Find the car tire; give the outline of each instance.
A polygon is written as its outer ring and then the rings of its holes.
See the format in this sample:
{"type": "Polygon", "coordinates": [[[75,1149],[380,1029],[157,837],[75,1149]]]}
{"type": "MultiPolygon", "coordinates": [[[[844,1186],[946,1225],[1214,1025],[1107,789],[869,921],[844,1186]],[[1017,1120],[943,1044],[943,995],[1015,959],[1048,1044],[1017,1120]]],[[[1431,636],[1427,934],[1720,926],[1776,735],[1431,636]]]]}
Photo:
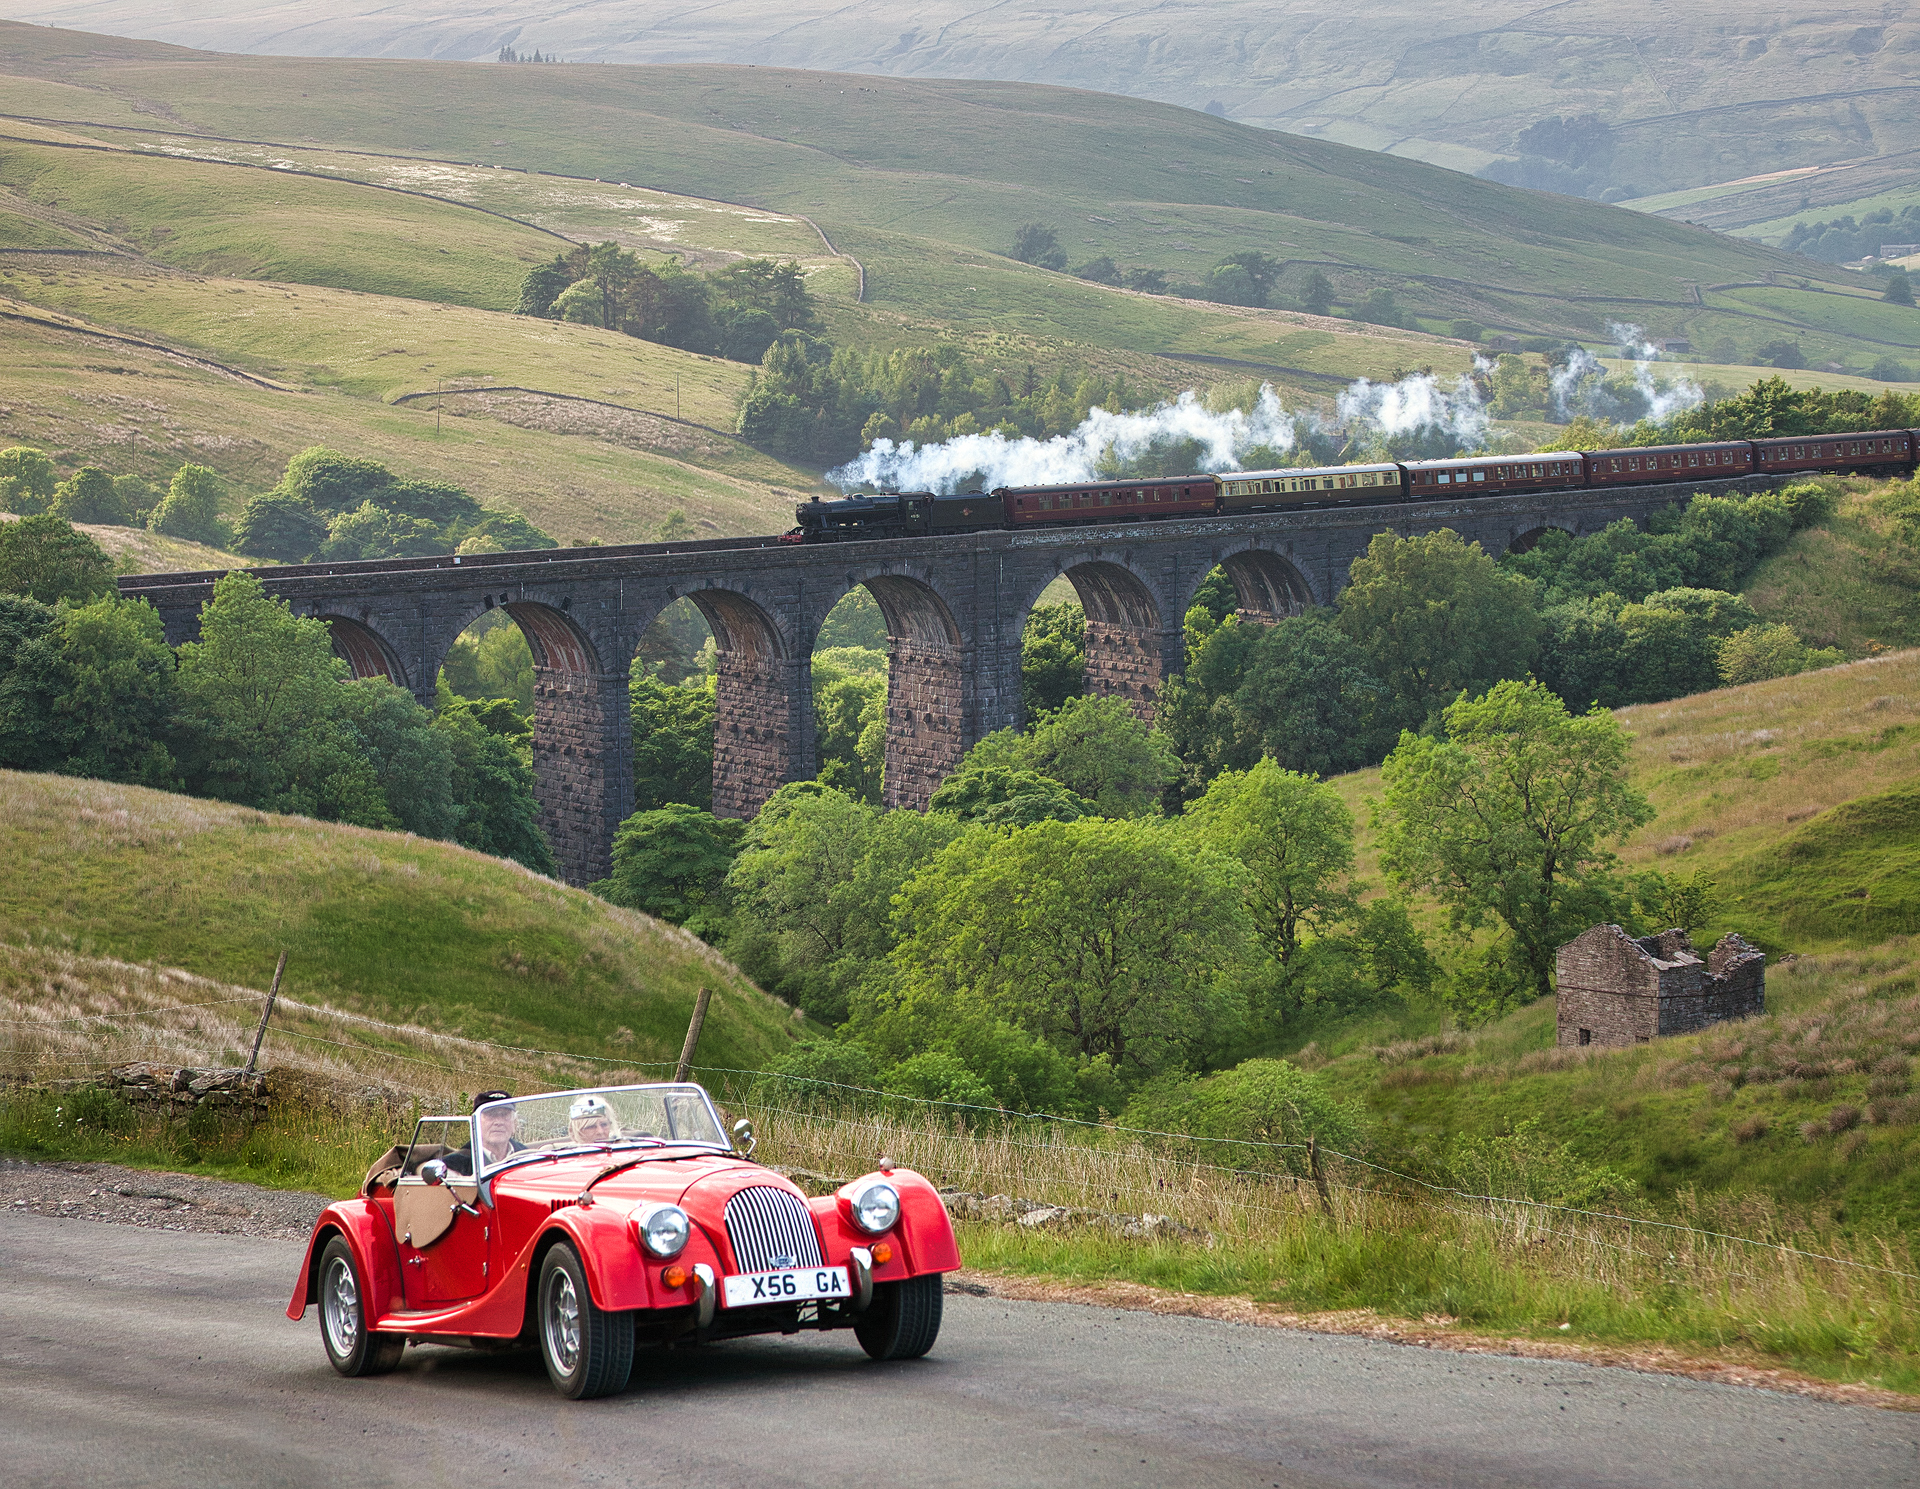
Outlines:
{"type": "Polygon", "coordinates": [[[933,1274],[901,1281],[876,1284],[872,1301],[855,1323],[855,1334],[864,1351],[874,1360],[899,1360],[921,1358],[933,1347],[941,1328],[943,1309],[942,1276],[933,1274]]]}
{"type": "Polygon", "coordinates": [[[349,1243],[337,1234],[330,1238],[321,1254],[318,1272],[319,1316],[323,1345],[330,1363],[339,1374],[350,1378],[390,1373],[399,1364],[405,1348],[405,1338],[372,1332],[367,1323],[364,1282],[349,1243]]]}
{"type": "Polygon", "coordinates": [[[629,1313],[604,1310],[593,1303],[580,1259],[572,1246],[562,1241],[547,1252],[540,1270],[537,1295],[537,1327],[542,1355],[554,1387],[569,1399],[588,1399],[614,1394],[626,1388],[631,1372],[635,1339],[633,1318],[629,1313]]]}

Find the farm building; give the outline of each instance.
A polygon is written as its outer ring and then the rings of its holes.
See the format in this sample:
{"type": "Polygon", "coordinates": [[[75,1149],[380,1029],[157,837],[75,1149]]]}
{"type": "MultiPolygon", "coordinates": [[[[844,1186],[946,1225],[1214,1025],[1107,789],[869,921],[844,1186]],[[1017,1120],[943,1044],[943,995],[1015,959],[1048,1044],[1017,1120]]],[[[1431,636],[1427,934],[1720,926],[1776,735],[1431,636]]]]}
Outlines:
{"type": "Polygon", "coordinates": [[[1765,954],[1736,934],[1724,935],[1703,961],[1683,930],[1671,929],[1654,936],[1634,938],[1616,924],[1594,926],[1557,951],[1559,1046],[1613,1046],[1647,1042],[1655,1036],[1696,1031],[1711,1024],[1764,1012],[1765,954]]]}

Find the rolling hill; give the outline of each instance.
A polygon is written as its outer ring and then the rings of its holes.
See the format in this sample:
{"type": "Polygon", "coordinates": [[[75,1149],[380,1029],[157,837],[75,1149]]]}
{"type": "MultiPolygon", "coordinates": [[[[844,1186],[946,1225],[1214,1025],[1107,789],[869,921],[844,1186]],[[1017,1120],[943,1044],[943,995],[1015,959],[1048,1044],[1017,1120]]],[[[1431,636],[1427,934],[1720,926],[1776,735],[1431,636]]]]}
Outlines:
{"type": "Polygon", "coordinates": [[[1059,84],[1218,112],[1231,119],[1475,171],[1502,161],[1539,186],[1634,197],[1794,168],[1897,155],[1920,146],[1912,57],[1920,45],[1920,20],[1906,4],[1833,6],[1812,13],[1780,7],[1574,3],[1546,8],[1505,0],[1455,11],[1405,3],[1354,8],[1300,0],[1278,7],[1241,0],[1201,0],[1175,8],[1145,3],[1008,7],[771,4],[755,0],[664,10],[605,0],[541,12],[514,5],[345,4],[318,14],[260,0],[209,0],[159,11],[131,0],[29,0],[13,17],[229,52],[491,61],[503,45],[579,63],[736,63],[915,79],[971,78],[1059,84]],[[1540,123],[1589,116],[1598,127],[1569,131],[1540,123]]]}
{"type": "Polygon", "coordinates": [[[687,933],[497,860],[445,843],[270,814],[210,801],[63,777],[0,772],[0,847],[13,867],[0,885],[0,942],[179,970],[220,983],[262,989],[281,948],[290,951],[289,994],[341,1010],[423,1024],[441,1034],[634,1062],[656,1062],[677,1057],[697,987],[707,985],[719,995],[700,1048],[708,1064],[753,1068],[788,1045],[793,1012],[687,933]]]}
{"type": "MultiPolygon", "coordinates": [[[[1226,253],[1260,249],[1285,260],[1287,294],[1315,267],[1329,274],[1343,303],[1387,287],[1433,332],[1462,317],[1496,328],[1603,339],[1612,319],[1705,344],[1753,313],[1717,299],[1713,286],[1774,282],[1788,303],[1780,319],[1806,336],[1811,361],[1849,361],[1850,332],[1818,325],[1826,299],[1863,290],[1846,274],[1657,217],[1497,185],[1400,157],[1251,128],[1185,108],[1028,84],[861,77],[750,67],[552,67],[223,56],[8,24],[0,27],[0,97],[5,113],[103,137],[189,136],[411,156],[482,166],[619,182],[808,216],[865,266],[867,304],[937,318],[995,304],[1015,274],[1035,277],[1054,334],[1097,346],[1107,342],[1076,296],[1109,306],[1125,292],[1082,289],[1043,271],[989,260],[1027,220],[1054,222],[1070,262],[1101,256],[1194,277],[1226,253]],[[995,275],[955,274],[934,285],[916,267],[958,252],[995,275]]],[[[1200,351],[1169,340],[1159,312],[1128,310],[1141,323],[1128,349],[1200,351]]],[[[1296,327],[1274,321],[1274,342],[1296,327]]]]}

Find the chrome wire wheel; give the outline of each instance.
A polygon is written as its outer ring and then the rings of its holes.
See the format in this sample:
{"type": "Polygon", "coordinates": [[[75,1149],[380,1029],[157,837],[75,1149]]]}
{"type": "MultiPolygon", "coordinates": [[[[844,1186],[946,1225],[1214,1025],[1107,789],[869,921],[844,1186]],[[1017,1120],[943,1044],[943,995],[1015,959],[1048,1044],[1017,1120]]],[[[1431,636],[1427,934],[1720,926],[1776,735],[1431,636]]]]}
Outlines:
{"type": "Polygon", "coordinates": [[[359,1343],[362,1329],[362,1313],[358,1286],[349,1256],[335,1254],[329,1258],[324,1274],[321,1295],[322,1320],[330,1350],[336,1358],[347,1359],[353,1355],[359,1343]]]}
{"type": "Polygon", "coordinates": [[[557,1268],[549,1276],[546,1294],[545,1329],[549,1358],[558,1372],[565,1376],[573,1376],[579,1368],[581,1337],[579,1299],[573,1280],[566,1270],[557,1268]]]}

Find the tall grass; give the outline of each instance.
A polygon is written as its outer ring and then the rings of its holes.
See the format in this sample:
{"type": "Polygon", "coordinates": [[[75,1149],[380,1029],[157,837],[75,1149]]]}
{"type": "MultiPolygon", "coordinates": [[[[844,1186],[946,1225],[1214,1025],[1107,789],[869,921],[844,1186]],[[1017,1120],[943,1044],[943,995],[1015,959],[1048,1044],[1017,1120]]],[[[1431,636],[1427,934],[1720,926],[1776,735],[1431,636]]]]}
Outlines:
{"type": "Polygon", "coordinates": [[[1920,1390],[1920,1337],[1913,1310],[1916,1261],[1904,1239],[1849,1239],[1762,1196],[1684,1197],[1678,1211],[1658,1220],[1650,1211],[1616,1218],[1515,1201],[1478,1201],[1395,1182],[1336,1156],[1326,1159],[1326,1199],[1309,1179],[1243,1167],[1245,1150],[1214,1153],[1215,1163],[1180,1157],[1168,1147],[1121,1134],[1030,1123],[977,1129],[918,1110],[878,1111],[852,1116],[747,1100],[766,1159],[814,1181],[852,1176],[886,1157],[949,1188],[988,1198],[960,1206],[964,1251],[971,1265],[1080,1281],[1125,1280],[1202,1294],[1236,1294],[1293,1314],[1366,1308],[1394,1317],[1547,1337],[1746,1354],[1836,1380],[1873,1380],[1896,1389],[1920,1390]],[[1008,1222],[1018,1206],[993,1204],[993,1196],[1095,1214],[1030,1227],[1008,1222]],[[1186,1231],[1149,1226],[1145,1238],[1128,1237],[1115,1222],[1164,1215],[1186,1231]]]}

